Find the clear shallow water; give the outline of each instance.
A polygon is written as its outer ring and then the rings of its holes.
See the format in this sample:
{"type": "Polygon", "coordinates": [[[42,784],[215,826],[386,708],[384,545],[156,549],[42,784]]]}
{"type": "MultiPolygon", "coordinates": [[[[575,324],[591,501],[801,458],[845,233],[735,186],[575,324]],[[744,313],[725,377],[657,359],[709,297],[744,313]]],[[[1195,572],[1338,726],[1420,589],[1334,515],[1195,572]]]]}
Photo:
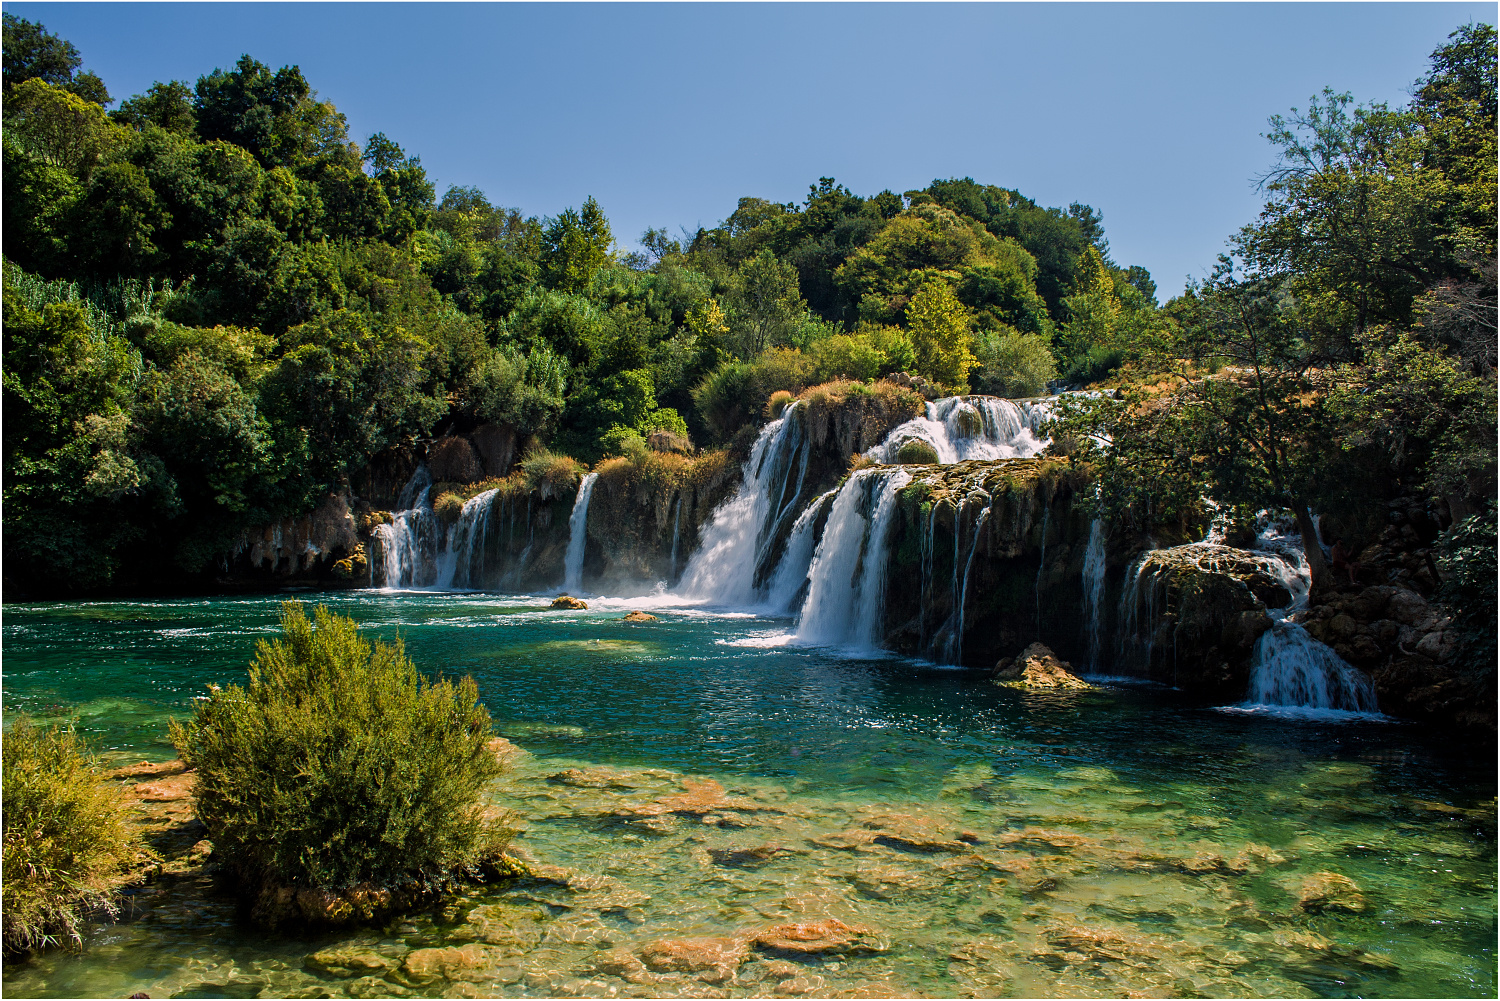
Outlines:
{"type": "MultiPolygon", "coordinates": [[[[5,970],[9,996],[376,996],[387,994],[721,996],[864,993],[988,996],[1493,996],[1496,990],[1495,811],[1493,763],[1448,756],[1442,737],[1407,724],[1266,718],[1190,704],[1174,693],[1137,685],[1055,696],[996,688],[974,674],[899,660],[839,660],[813,649],[769,645],[790,621],[661,608],[659,623],[619,622],[625,603],[597,602],[589,612],[550,611],[542,597],[363,592],[322,596],[387,639],[400,632],[423,671],[474,675],[500,732],[528,751],[494,794],[528,819],[516,850],[537,862],[576,869],[574,877],[479,888],[454,906],[377,929],[310,940],[259,934],[237,922],[230,900],[185,888],[98,932],[81,959],[54,954],[5,970]],[[711,972],[632,982],[609,956],[656,939],[755,932],[774,924],[828,917],[870,928],[878,952],[821,959],[757,953],[728,981],[711,972]],[[1352,878],[1366,894],[1363,913],[1311,915],[1295,910],[1303,878],[1327,870],[1352,878]],[[401,965],[412,948],[477,943],[483,962],[428,981],[401,965]],[[377,956],[375,973],[342,978],[304,968],[307,953],[352,942],[377,956]]],[[[4,618],[4,713],[72,718],[119,761],[173,757],[164,724],[208,684],[240,680],[257,640],[274,635],[278,602],[259,598],[6,606],[4,618]]]]}

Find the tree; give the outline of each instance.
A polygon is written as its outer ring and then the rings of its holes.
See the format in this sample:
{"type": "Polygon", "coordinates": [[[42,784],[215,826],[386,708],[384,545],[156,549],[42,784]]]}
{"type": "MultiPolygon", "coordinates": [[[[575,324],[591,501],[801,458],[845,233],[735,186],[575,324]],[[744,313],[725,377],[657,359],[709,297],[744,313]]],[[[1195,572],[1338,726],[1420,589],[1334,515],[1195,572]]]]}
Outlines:
{"type": "Polygon", "coordinates": [[[960,393],[967,392],[969,373],[978,363],[971,349],[971,316],[948,284],[940,279],[933,279],[923,285],[911,302],[907,311],[908,325],[916,356],[916,367],[919,373],[960,393]]]}
{"type": "Polygon", "coordinates": [[[735,339],[740,357],[751,358],[778,342],[794,321],[806,314],[806,305],[801,298],[796,268],[778,258],[768,249],[762,249],[756,256],[743,264],[736,275],[738,280],[730,301],[735,317],[735,339]]]}
{"type": "Polygon", "coordinates": [[[613,237],[607,220],[595,199],[590,195],[580,211],[569,208],[547,223],[542,240],[542,265],[543,277],[550,287],[563,292],[580,293],[586,291],[600,269],[612,260],[613,237]]]}
{"type": "Polygon", "coordinates": [[[30,22],[5,12],[0,18],[3,22],[3,94],[8,100],[15,88],[31,79],[37,79],[70,92],[87,101],[103,106],[112,102],[102,79],[92,72],[76,73],[82,62],[81,55],[72,44],[47,32],[41,24],[30,22]]]}
{"type": "Polygon", "coordinates": [[[179,80],[166,83],[153,83],[146,93],[126,100],[110,115],[117,123],[143,129],[153,125],[175,134],[190,135],[195,131],[197,118],[193,103],[193,89],[186,83],[179,80]]]}

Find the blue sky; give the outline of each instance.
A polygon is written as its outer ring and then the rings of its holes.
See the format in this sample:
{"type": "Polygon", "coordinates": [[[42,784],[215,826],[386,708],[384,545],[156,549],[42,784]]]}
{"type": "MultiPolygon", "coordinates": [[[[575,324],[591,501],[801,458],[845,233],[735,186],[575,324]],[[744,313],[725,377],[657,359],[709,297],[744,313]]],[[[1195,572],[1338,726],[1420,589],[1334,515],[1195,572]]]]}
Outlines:
{"type": "Polygon", "coordinates": [[[71,40],[117,99],[141,92],[155,80],[195,79],[248,53],[273,67],[298,63],[314,88],[346,114],[356,140],[380,130],[420,157],[441,193],[449,184],[477,184],[494,202],[544,216],[596,196],[623,246],[631,246],[647,226],[710,226],[731,213],[740,195],[799,202],[819,176],[832,176],[859,194],[919,188],[939,177],[962,176],[1017,189],[1042,205],[1090,204],[1102,212],[1114,259],[1150,268],[1164,299],[1207,270],[1233,230],[1253,219],[1261,203],[1253,182],[1273,161],[1264,123],[1327,85],[1365,99],[1403,103],[1432,50],[1461,22],[1495,20],[1495,4],[719,4],[256,4],[6,3],[5,8],[71,40]]]}

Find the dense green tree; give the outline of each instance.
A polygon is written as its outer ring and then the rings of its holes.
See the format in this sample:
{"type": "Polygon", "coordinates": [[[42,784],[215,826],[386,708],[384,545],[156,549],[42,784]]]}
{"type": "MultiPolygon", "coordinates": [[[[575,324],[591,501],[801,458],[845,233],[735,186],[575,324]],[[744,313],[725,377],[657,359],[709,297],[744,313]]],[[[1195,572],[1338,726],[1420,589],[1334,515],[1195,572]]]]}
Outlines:
{"type": "Polygon", "coordinates": [[[66,90],[92,103],[106,105],[112,102],[102,79],[92,72],[78,72],[83,59],[74,45],[47,32],[42,25],[25,20],[10,13],[4,13],[0,18],[3,22],[3,92],[7,100],[11,97],[13,89],[31,79],[37,79],[66,90]]]}

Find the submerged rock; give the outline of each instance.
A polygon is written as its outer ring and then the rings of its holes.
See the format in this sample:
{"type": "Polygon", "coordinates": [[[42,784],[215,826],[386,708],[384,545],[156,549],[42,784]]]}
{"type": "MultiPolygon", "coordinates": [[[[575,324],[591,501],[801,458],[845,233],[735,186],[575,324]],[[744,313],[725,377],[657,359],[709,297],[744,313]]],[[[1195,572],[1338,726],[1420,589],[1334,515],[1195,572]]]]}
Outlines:
{"type": "Polygon", "coordinates": [[[850,925],[836,918],[828,918],[820,921],[777,925],[755,934],[754,941],[759,948],[782,952],[824,955],[884,951],[887,947],[875,929],[860,925],[850,925]]]}
{"type": "Polygon", "coordinates": [[[721,982],[733,979],[737,968],[749,957],[750,941],[739,937],[696,937],[698,938],[665,939],[649,943],[637,951],[645,965],[658,972],[685,972],[707,974],[700,978],[712,982],[721,982]]]}
{"type": "Polygon", "coordinates": [[[658,621],[658,617],[654,615],[638,610],[632,610],[623,617],[623,621],[634,622],[645,622],[658,621]]]}
{"type": "Polygon", "coordinates": [[[1038,642],[1030,645],[1016,658],[1007,658],[997,662],[992,679],[994,683],[1011,687],[1038,689],[1091,689],[1095,687],[1072,674],[1072,664],[1058,659],[1051,649],[1038,642]]]}
{"type": "Polygon", "coordinates": [[[586,602],[580,599],[565,594],[557,597],[552,601],[550,607],[556,609],[586,610],[588,606],[586,602]]]}
{"type": "Polygon", "coordinates": [[[1366,901],[1358,886],[1349,878],[1333,872],[1324,871],[1305,876],[1301,883],[1297,910],[1309,913],[1323,913],[1327,911],[1338,911],[1357,913],[1366,910],[1366,901]]]}
{"type": "Polygon", "coordinates": [[[328,948],[304,957],[304,966],[309,970],[340,978],[349,978],[382,973],[397,965],[397,961],[380,953],[367,945],[350,944],[328,948]]]}

